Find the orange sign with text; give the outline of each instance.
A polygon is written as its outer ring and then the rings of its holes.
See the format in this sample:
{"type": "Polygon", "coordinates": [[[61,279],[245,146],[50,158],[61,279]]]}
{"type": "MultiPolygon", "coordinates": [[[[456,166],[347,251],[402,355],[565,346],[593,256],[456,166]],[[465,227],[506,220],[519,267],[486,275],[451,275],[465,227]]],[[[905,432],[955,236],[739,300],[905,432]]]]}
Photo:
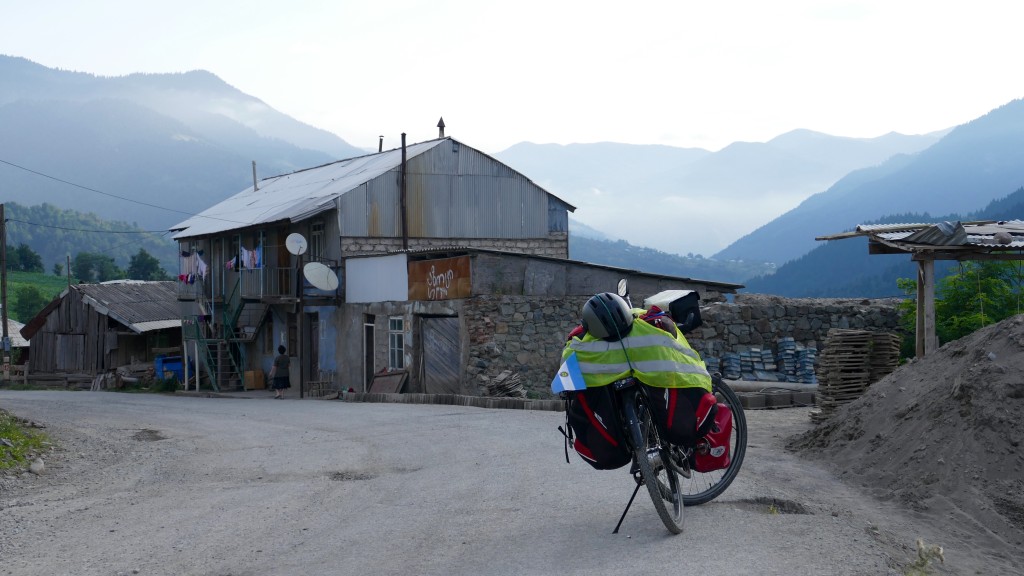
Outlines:
{"type": "Polygon", "coordinates": [[[452,258],[412,262],[408,262],[409,286],[409,300],[443,300],[469,298],[472,294],[470,267],[470,259],[468,255],[452,258]]]}

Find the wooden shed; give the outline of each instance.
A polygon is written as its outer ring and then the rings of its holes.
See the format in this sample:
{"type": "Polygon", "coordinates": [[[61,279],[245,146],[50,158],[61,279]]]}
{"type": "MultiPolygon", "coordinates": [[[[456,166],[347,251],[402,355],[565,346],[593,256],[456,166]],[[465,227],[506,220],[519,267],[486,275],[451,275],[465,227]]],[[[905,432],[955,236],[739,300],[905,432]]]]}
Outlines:
{"type": "Polygon", "coordinates": [[[181,325],[175,282],[151,282],[125,280],[93,284],[71,285],[27,323],[20,334],[33,342],[33,353],[28,361],[31,374],[69,374],[92,376],[113,370],[120,366],[154,361],[156,354],[155,349],[181,347],[181,325]]]}

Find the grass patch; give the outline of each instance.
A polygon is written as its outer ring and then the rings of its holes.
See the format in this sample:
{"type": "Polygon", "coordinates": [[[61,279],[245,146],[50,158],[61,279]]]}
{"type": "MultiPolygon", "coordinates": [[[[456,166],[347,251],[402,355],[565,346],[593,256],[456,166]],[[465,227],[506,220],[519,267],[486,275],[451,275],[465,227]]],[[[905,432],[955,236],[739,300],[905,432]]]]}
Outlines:
{"type": "Polygon", "coordinates": [[[43,433],[30,429],[23,420],[15,417],[4,411],[0,410],[0,470],[4,470],[27,465],[28,461],[50,445],[48,437],[43,433]]]}

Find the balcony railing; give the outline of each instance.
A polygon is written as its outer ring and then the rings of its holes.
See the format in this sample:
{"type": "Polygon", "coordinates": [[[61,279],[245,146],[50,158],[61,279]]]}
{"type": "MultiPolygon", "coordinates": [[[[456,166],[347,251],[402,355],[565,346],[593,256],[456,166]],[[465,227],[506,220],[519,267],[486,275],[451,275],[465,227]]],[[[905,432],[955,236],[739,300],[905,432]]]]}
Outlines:
{"type": "Polygon", "coordinates": [[[279,298],[292,298],[296,297],[297,270],[293,268],[279,268],[263,267],[263,268],[243,270],[239,271],[241,283],[241,294],[243,298],[250,299],[279,298]]]}
{"type": "Polygon", "coordinates": [[[176,292],[179,300],[192,300],[201,299],[205,293],[205,285],[202,279],[197,277],[191,282],[178,281],[176,284],[176,292]]]}

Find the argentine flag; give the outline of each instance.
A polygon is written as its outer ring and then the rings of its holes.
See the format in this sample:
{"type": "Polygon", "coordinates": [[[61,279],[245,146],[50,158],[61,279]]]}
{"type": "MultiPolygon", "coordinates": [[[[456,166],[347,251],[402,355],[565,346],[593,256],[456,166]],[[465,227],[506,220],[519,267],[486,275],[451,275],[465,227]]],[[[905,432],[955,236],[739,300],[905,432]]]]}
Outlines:
{"type": "Polygon", "coordinates": [[[563,391],[572,391],[585,389],[586,385],[582,374],[579,365],[575,352],[572,352],[561,365],[556,375],[551,384],[551,389],[553,393],[559,393],[563,391]]]}

